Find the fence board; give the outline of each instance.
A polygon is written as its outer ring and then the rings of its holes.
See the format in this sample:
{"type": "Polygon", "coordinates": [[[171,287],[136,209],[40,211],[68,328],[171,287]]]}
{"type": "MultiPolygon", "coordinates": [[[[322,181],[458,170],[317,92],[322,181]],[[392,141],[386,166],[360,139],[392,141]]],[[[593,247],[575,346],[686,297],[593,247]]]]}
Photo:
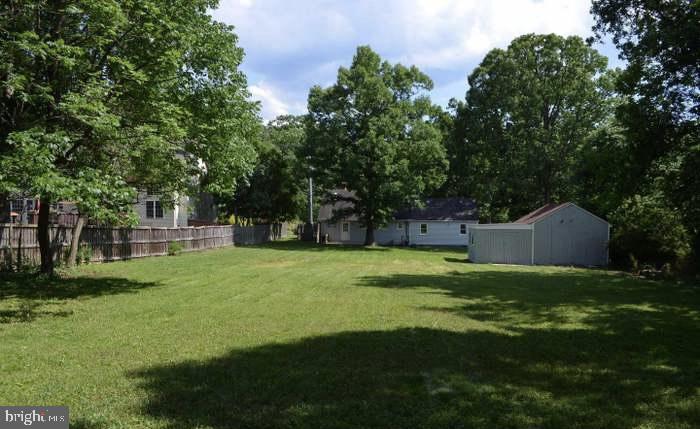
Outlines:
{"type": "MultiPolygon", "coordinates": [[[[167,254],[169,242],[178,242],[182,244],[184,252],[229,246],[234,244],[234,226],[213,226],[170,228],[153,228],[147,227],[121,228],[86,226],[81,233],[80,246],[90,248],[92,252],[91,261],[95,262],[108,261],[163,255],[167,254]]],[[[37,225],[20,225],[0,224],[0,268],[11,264],[36,265],[40,262],[37,225]]],[[[55,258],[63,260],[70,246],[72,235],[72,228],[63,226],[51,226],[50,237],[55,258]]]]}

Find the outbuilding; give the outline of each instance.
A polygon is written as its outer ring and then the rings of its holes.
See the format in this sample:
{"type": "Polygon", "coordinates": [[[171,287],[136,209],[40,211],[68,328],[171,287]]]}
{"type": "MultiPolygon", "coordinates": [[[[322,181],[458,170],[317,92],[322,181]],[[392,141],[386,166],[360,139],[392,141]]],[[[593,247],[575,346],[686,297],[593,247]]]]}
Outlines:
{"type": "Polygon", "coordinates": [[[487,224],[470,225],[469,260],[478,263],[489,263],[538,265],[606,266],[608,262],[608,246],[610,231],[610,223],[571,202],[559,204],[548,204],[530,213],[511,223],[487,224]]]}

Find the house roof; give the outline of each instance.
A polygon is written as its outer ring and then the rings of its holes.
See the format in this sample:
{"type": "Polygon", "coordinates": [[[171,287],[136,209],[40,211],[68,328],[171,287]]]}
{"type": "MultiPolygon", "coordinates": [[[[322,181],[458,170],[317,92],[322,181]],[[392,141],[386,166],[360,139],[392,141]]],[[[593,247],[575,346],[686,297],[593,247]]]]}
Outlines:
{"type": "MultiPolygon", "coordinates": [[[[327,197],[329,201],[320,207],[318,215],[318,221],[327,221],[332,219],[334,212],[354,207],[354,203],[348,199],[357,199],[356,194],[352,191],[340,188],[329,191],[327,197]]],[[[358,221],[357,215],[353,214],[345,218],[345,220],[352,221],[358,221]]]]}
{"type": "Polygon", "coordinates": [[[417,207],[399,210],[394,216],[396,220],[432,220],[449,221],[453,220],[478,221],[478,208],[475,200],[463,197],[451,197],[449,198],[429,198],[424,201],[423,207],[417,207]]]}
{"type": "MultiPolygon", "coordinates": [[[[458,220],[469,220],[478,221],[478,209],[475,200],[469,198],[459,197],[453,197],[451,198],[429,198],[424,201],[424,206],[420,208],[416,207],[412,208],[401,209],[394,214],[395,220],[439,220],[443,221],[458,220]]],[[[354,204],[350,199],[357,199],[356,194],[352,191],[341,189],[335,189],[329,193],[329,202],[321,206],[318,216],[318,221],[326,221],[331,220],[335,211],[352,208],[354,204]]],[[[345,220],[352,221],[357,221],[358,217],[354,214],[345,218],[345,220]]]]}
{"type": "Polygon", "coordinates": [[[536,222],[541,219],[546,217],[555,211],[561,208],[568,206],[572,204],[567,202],[559,204],[551,203],[545,205],[517,219],[514,223],[525,224],[531,224],[536,222]]]}

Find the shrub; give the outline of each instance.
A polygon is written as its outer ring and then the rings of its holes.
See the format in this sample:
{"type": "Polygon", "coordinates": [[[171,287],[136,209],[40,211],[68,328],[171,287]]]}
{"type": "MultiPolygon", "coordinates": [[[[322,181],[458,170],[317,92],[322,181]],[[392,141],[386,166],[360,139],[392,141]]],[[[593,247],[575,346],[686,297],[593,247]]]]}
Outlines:
{"type": "Polygon", "coordinates": [[[177,255],[182,252],[183,248],[183,246],[180,242],[172,241],[168,243],[168,254],[169,256],[173,256],[177,255]]]}
{"type": "Polygon", "coordinates": [[[85,264],[89,264],[93,256],[92,248],[87,245],[81,245],[78,249],[76,257],[76,265],[85,264]]]}
{"type": "Polygon", "coordinates": [[[650,265],[656,268],[669,264],[674,267],[680,267],[688,256],[690,252],[690,236],[681,222],[681,217],[677,210],[669,205],[660,195],[636,196],[626,199],[623,203],[611,216],[613,227],[613,233],[611,238],[610,249],[611,258],[614,264],[628,268],[638,269],[639,265],[650,265]]]}

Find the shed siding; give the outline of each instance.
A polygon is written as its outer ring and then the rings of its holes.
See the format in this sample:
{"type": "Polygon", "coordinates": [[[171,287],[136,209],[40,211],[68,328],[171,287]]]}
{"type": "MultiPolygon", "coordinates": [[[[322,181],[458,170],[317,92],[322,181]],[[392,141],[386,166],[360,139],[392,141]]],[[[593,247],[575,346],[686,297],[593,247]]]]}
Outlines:
{"type": "Polygon", "coordinates": [[[532,238],[532,231],[529,229],[479,229],[475,228],[470,231],[473,238],[473,242],[470,246],[469,251],[469,257],[472,262],[483,263],[520,264],[531,264],[532,238]]]}
{"type": "Polygon", "coordinates": [[[550,265],[566,265],[603,266],[607,265],[608,224],[595,216],[576,206],[572,205],[556,211],[534,224],[535,230],[534,260],[535,264],[550,265]]]}

